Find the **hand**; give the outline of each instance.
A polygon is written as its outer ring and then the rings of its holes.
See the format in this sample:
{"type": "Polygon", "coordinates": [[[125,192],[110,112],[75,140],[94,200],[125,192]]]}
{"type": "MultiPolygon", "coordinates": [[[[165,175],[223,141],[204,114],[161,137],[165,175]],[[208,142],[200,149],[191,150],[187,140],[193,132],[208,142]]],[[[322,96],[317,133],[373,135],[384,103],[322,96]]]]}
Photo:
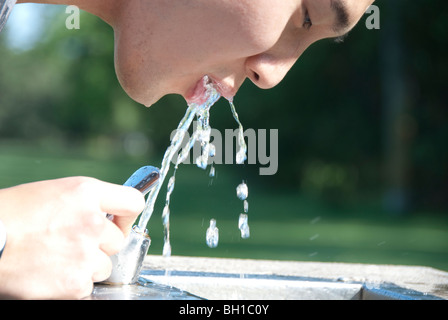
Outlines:
{"type": "Polygon", "coordinates": [[[23,299],[80,298],[87,296],[92,292],[93,282],[105,280],[111,273],[111,262],[109,257],[120,250],[124,240],[137,216],[144,209],[144,198],[140,192],[132,188],[100,181],[92,178],[74,177],[30,183],[6,189],[0,190],[0,217],[7,229],[7,243],[0,261],[0,296],[23,299]],[[114,222],[109,221],[105,216],[107,212],[114,215],[114,222]]]}

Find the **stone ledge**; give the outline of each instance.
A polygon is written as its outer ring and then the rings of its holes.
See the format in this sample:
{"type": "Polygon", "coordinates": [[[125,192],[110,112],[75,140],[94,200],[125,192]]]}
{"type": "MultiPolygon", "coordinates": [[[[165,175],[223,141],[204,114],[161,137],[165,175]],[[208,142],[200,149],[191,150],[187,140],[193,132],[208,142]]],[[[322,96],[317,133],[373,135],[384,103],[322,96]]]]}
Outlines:
{"type": "Polygon", "coordinates": [[[156,255],[148,255],[144,262],[144,268],[156,270],[168,270],[219,273],[290,276],[330,280],[349,283],[353,282],[378,284],[391,283],[403,288],[420,292],[448,300],[448,273],[443,271],[428,267],[412,266],[359,264],[343,263],[308,262],[268,260],[237,259],[219,258],[191,257],[174,256],[167,258],[156,255]]]}

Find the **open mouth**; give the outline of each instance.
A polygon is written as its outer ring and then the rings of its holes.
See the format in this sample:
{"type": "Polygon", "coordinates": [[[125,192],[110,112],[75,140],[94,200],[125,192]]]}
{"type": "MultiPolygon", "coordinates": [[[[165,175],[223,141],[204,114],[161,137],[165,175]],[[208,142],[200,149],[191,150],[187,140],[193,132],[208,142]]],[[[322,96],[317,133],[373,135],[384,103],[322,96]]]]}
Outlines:
{"type": "Polygon", "coordinates": [[[197,104],[203,104],[208,98],[208,93],[211,88],[215,89],[220,95],[227,99],[231,99],[234,95],[231,91],[231,89],[226,86],[222,83],[206,75],[200,79],[193,88],[189,90],[185,97],[188,104],[196,103],[197,104]]]}

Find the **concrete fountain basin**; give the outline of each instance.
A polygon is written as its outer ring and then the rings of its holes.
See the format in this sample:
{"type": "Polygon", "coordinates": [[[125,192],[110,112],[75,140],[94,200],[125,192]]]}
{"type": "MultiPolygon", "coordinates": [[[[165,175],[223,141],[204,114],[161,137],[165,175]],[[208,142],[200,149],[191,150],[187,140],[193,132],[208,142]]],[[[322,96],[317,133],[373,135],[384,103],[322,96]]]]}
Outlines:
{"type": "Polygon", "coordinates": [[[189,257],[167,257],[148,255],[145,259],[140,278],[139,284],[127,286],[110,286],[98,284],[89,299],[153,299],[186,300],[205,299],[216,300],[365,300],[380,299],[403,300],[429,300],[448,299],[448,273],[433,268],[389,265],[374,265],[335,263],[303,262],[189,257]]]}

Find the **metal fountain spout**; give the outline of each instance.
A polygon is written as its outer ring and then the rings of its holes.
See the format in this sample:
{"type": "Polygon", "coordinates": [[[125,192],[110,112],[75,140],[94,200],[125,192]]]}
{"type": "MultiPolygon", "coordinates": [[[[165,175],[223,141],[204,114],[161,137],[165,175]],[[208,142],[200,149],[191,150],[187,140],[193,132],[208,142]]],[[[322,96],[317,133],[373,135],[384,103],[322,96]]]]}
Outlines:
{"type": "Polygon", "coordinates": [[[0,32],[5,24],[13,8],[16,3],[16,0],[0,0],[0,32]]]}
{"type": "MultiPolygon", "coordinates": [[[[131,231],[122,250],[118,253],[111,257],[113,267],[112,268],[112,272],[109,278],[103,282],[107,284],[122,285],[132,284],[137,282],[142,266],[145,257],[151,241],[146,229],[142,230],[139,226],[135,225],[131,231]]],[[[159,169],[152,166],[144,166],[132,174],[124,184],[124,186],[130,186],[137,189],[145,195],[153,188],[157,185],[160,175],[159,169]]],[[[107,218],[113,220],[114,216],[109,214],[108,213],[107,218]]]]}

